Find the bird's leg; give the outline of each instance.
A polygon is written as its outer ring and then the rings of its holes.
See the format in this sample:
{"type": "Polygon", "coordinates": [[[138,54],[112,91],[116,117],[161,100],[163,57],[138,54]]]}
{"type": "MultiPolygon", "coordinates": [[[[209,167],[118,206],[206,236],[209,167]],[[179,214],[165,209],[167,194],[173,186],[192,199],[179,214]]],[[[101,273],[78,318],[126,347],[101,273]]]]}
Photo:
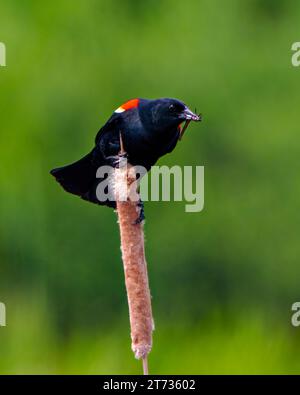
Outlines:
{"type": "Polygon", "coordinates": [[[139,215],[137,219],[135,220],[134,224],[137,225],[143,222],[145,219],[144,204],[142,200],[140,199],[138,203],[137,202],[137,206],[139,209],[139,215]]]}
{"type": "Polygon", "coordinates": [[[119,168],[125,166],[127,166],[126,165],[128,161],[128,154],[125,152],[121,154],[119,154],[116,156],[112,157],[113,159],[113,167],[119,168]]]}
{"type": "Polygon", "coordinates": [[[120,149],[118,153],[119,161],[118,159],[117,166],[120,167],[127,166],[128,160],[128,155],[124,147],[122,136],[122,134],[120,130],[119,133],[119,139],[120,149]]]}
{"type": "Polygon", "coordinates": [[[124,148],[123,139],[122,140],[121,130],[119,133],[119,141],[117,142],[109,142],[110,150],[119,152],[117,153],[119,154],[106,157],[109,161],[112,167],[119,168],[127,165],[128,159],[128,155],[124,148]]]}
{"type": "Polygon", "coordinates": [[[126,164],[126,163],[128,159],[128,154],[125,152],[124,152],[116,155],[114,155],[106,156],[105,158],[108,164],[109,165],[115,168],[119,168],[126,164]]]}
{"type": "Polygon", "coordinates": [[[119,133],[119,139],[117,140],[109,141],[108,144],[108,148],[110,153],[113,153],[110,155],[105,157],[106,160],[108,164],[109,165],[115,168],[119,168],[125,166],[127,166],[126,165],[128,161],[128,155],[124,148],[123,139],[122,140],[121,130],[119,133]]]}

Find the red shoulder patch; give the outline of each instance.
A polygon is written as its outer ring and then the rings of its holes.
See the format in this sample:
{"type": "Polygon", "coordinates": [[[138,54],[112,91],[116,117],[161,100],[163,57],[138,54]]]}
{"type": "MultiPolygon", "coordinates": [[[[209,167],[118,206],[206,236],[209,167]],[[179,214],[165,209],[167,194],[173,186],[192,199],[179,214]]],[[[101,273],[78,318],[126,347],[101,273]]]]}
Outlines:
{"type": "Polygon", "coordinates": [[[139,99],[133,99],[131,100],[130,100],[121,105],[115,112],[119,113],[122,112],[129,110],[133,108],[137,108],[139,104],[139,99]]]}

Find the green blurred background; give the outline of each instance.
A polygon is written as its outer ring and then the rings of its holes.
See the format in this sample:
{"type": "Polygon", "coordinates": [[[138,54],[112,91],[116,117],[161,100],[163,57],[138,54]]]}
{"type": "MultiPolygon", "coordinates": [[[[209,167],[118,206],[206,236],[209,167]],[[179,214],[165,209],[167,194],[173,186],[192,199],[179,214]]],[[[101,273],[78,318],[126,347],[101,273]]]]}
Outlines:
{"type": "Polygon", "coordinates": [[[0,213],[0,301],[7,305],[7,326],[0,328],[0,373],[58,373],[133,374],[142,372],[140,363],[134,360],[130,347],[128,313],[115,212],[91,205],[63,192],[48,173],[51,168],[74,161],[90,150],[96,133],[115,108],[131,97],[177,97],[204,114],[204,123],[192,125],[174,152],[160,160],[159,165],[205,165],[205,210],[199,213],[184,213],[184,202],[146,202],[146,248],[156,327],[153,350],[149,357],[150,373],[300,373],[300,330],[291,326],[291,305],[299,299],[300,254],[299,231],[299,130],[300,70],[291,66],[291,44],[299,40],[300,3],[296,1],[230,0],[223,2],[215,0],[146,0],[140,1],[120,0],[54,0],[50,2],[0,0],[0,40],[7,46],[7,68],[0,67],[0,213]]]}

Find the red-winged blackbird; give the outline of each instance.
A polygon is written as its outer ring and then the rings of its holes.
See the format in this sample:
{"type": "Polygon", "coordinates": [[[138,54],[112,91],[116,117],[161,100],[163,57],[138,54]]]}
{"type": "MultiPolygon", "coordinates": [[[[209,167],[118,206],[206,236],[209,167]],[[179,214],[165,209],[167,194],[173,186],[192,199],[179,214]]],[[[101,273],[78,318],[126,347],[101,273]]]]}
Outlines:
{"type": "Polygon", "coordinates": [[[51,170],[51,173],[66,191],[79,196],[85,200],[98,204],[115,207],[115,201],[98,201],[96,194],[96,189],[101,179],[96,178],[97,169],[104,165],[115,165],[117,157],[120,151],[120,134],[130,164],[143,166],[149,171],[160,157],[172,151],[183,134],[190,121],[200,121],[202,117],[192,112],[183,102],[176,99],[164,98],[156,100],[136,99],[130,100],[118,108],[98,133],[95,140],[95,146],[91,152],[75,163],[51,170]],[[180,125],[185,122],[184,127],[180,125]]]}

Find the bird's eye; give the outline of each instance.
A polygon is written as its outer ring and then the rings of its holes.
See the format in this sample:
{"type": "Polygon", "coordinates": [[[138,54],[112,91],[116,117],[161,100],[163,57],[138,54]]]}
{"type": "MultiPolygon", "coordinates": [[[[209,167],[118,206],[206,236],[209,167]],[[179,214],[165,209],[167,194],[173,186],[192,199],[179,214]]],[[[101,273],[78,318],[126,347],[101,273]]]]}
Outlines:
{"type": "Polygon", "coordinates": [[[174,112],[176,110],[174,104],[172,104],[169,106],[169,110],[172,112],[174,112]]]}

